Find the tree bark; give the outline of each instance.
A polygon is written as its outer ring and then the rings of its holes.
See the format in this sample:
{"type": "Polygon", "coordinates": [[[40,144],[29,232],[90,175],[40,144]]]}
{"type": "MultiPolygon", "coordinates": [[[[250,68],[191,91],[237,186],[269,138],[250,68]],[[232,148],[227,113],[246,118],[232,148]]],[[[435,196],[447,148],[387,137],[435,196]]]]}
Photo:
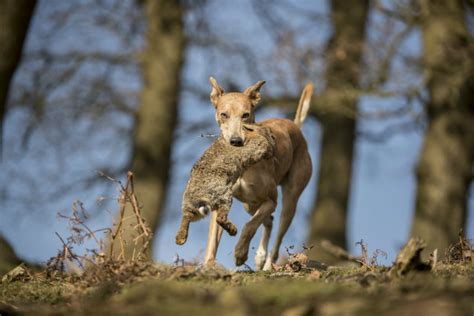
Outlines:
{"type": "MultiPolygon", "coordinates": [[[[5,118],[6,110],[6,106],[10,84],[21,57],[23,46],[29,26],[36,2],[31,0],[2,0],[0,3],[0,159],[3,151],[3,122],[5,118]]],[[[7,272],[20,262],[19,261],[7,240],[0,236],[0,275],[7,272]]]]}
{"type": "MultiPolygon", "coordinates": [[[[153,232],[158,229],[166,196],[170,164],[170,158],[173,140],[173,134],[177,120],[177,113],[180,85],[180,77],[184,48],[184,38],[182,9],[178,0],[148,0],[143,2],[148,23],[146,33],[146,47],[141,57],[141,64],[143,75],[143,89],[141,95],[141,104],[137,111],[136,124],[134,134],[134,146],[132,164],[132,169],[135,175],[135,191],[142,207],[143,215],[153,232]]],[[[134,233],[131,225],[125,224],[124,236],[128,241],[125,254],[129,259],[133,251],[134,245],[130,238],[134,233]]],[[[127,209],[125,217],[131,217],[131,210],[127,209]]]]}
{"type": "Polygon", "coordinates": [[[34,0],[2,0],[0,3],[0,89],[0,153],[2,152],[3,136],[3,123],[6,112],[6,106],[9,88],[14,73],[20,61],[23,46],[29,26],[30,22],[36,3],[34,0]]]}
{"type": "Polygon", "coordinates": [[[0,276],[8,272],[15,267],[20,264],[20,260],[19,260],[10,244],[4,237],[0,235],[0,276]]]}
{"type": "Polygon", "coordinates": [[[428,126],[418,164],[417,175],[416,210],[411,234],[421,237],[428,242],[425,257],[436,248],[443,252],[452,243],[457,241],[460,229],[465,228],[466,223],[468,192],[473,175],[474,159],[474,44],[466,25],[463,1],[420,0],[422,33],[424,49],[423,54],[429,97],[426,107],[428,118],[428,126]]]}
{"type": "MultiPolygon", "coordinates": [[[[313,247],[309,254],[312,258],[331,264],[337,260],[318,245],[324,238],[339,246],[346,249],[346,222],[352,170],[353,152],[355,133],[355,119],[335,113],[330,114],[321,115],[319,119],[322,127],[322,140],[318,182],[315,205],[312,211],[310,225],[309,242],[313,247]]],[[[327,106],[339,107],[344,106],[356,113],[357,99],[344,93],[345,89],[358,87],[361,70],[365,32],[365,28],[369,6],[369,0],[358,1],[356,6],[351,1],[333,0],[331,4],[331,14],[333,25],[333,33],[326,49],[326,75],[327,85],[325,91],[327,106]]]]}

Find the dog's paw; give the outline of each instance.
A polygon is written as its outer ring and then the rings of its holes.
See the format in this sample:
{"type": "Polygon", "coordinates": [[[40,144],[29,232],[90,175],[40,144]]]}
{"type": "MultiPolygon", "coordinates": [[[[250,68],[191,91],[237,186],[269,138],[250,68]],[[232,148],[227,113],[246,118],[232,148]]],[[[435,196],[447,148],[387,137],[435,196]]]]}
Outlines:
{"type": "Polygon", "coordinates": [[[255,267],[257,271],[258,271],[262,270],[266,260],[266,253],[265,251],[261,251],[257,250],[257,252],[255,256],[255,267]]]}
{"type": "Polygon", "coordinates": [[[267,258],[263,267],[263,271],[272,271],[273,269],[273,265],[272,261],[270,257],[267,257],[267,258]]]}
{"type": "Polygon", "coordinates": [[[246,262],[248,258],[248,250],[236,248],[234,255],[235,259],[235,262],[236,266],[240,266],[246,262]]]}
{"type": "Polygon", "coordinates": [[[244,264],[247,260],[247,255],[241,257],[240,256],[236,256],[235,258],[235,262],[236,266],[240,266],[244,264]]]}

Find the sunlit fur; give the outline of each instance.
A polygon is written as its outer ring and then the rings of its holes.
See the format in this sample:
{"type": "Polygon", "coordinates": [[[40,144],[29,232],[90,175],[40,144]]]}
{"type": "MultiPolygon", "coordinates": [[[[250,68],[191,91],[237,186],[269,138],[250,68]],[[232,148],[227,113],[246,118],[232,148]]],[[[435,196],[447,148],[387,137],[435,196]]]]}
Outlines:
{"type": "MultiPolygon", "coordinates": [[[[264,225],[264,231],[255,258],[257,270],[270,270],[274,262],[278,259],[279,249],[283,239],[294,216],[298,199],[309,181],[312,171],[311,159],[307,149],[306,141],[300,129],[309,108],[313,86],[309,83],[303,91],[297,111],[298,114],[294,121],[283,119],[268,119],[258,124],[270,128],[276,140],[276,151],[273,159],[262,161],[249,168],[237,181],[233,189],[233,196],[242,202],[246,210],[252,217],[244,226],[234,251],[235,265],[241,265],[247,261],[250,242],[259,226],[264,225]],[[282,187],[283,202],[279,228],[274,246],[270,255],[267,251],[269,238],[272,228],[273,213],[277,204],[277,185],[282,187]]],[[[213,77],[210,77],[211,89],[210,99],[216,110],[216,120],[219,126],[223,137],[227,142],[231,143],[232,138],[241,138],[245,144],[245,131],[242,126],[246,122],[251,123],[255,122],[254,110],[260,100],[260,90],[265,82],[260,81],[241,92],[226,93],[213,77]]],[[[205,260],[205,264],[214,264],[222,230],[217,224],[215,212],[211,212],[211,216],[205,260]]]]}

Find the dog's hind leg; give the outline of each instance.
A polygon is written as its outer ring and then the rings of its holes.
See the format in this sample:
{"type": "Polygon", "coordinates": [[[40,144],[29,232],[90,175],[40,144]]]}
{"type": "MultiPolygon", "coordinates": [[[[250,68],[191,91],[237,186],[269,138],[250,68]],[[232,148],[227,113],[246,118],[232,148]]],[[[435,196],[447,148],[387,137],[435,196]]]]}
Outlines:
{"type": "Polygon", "coordinates": [[[289,187],[285,189],[285,186],[282,190],[282,207],[279,226],[275,242],[271,254],[267,258],[263,270],[268,271],[272,269],[272,263],[275,263],[278,259],[279,253],[279,249],[281,245],[283,238],[287,231],[293,219],[294,215],[296,211],[296,207],[299,196],[299,194],[294,194],[289,187]]]}
{"type": "Polygon", "coordinates": [[[207,265],[214,265],[216,258],[217,251],[221,238],[223,232],[223,228],[217,223],[217,216],[219,215],[214,210],[211,214],[210,218],[208,238],[205,257],[204,264],[207,265]]]}
{"type": "Polygon", "coordinates": [[[282,184],[282,207],[278,232],[277,233],[275,243],[272,250],[271,255],[267,257],[263,270],[267,271],[272,269],[272,263],[275,263],[278,259],[280,246],[287,231],[294,217],[298,201],[299,198],[310,179],[311,175],[311,161],[307,151],[301,151],[299,156],[295,156],[299,164],[294,164],[287,177],[282,184]]]}

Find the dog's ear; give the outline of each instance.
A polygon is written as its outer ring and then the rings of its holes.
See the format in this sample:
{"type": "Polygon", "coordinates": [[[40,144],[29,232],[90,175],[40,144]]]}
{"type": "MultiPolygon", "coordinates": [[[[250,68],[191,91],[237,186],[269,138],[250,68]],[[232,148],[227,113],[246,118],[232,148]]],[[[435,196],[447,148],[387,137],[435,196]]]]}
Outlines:
{"type": "Polygon", "coordinates": [[[243,93],[249,97],[251,101],[252,105],[252,106],[256,106],[259,102],[261,98],[260,91],[261,87],[265,84],[265,81],[261,81],[263,80],[259,81],[253,85],[247,88],[243,93]]]}
{"type": "Polygon", "coordinates": [[[220,97],[224,94],[224,90],[217,82],[213,77],[210,77],[209,80],[211,84],[212,88],[210,95],[210,99],[215,108],[216,106],[217,108],[217,102],[220,97]]]}

